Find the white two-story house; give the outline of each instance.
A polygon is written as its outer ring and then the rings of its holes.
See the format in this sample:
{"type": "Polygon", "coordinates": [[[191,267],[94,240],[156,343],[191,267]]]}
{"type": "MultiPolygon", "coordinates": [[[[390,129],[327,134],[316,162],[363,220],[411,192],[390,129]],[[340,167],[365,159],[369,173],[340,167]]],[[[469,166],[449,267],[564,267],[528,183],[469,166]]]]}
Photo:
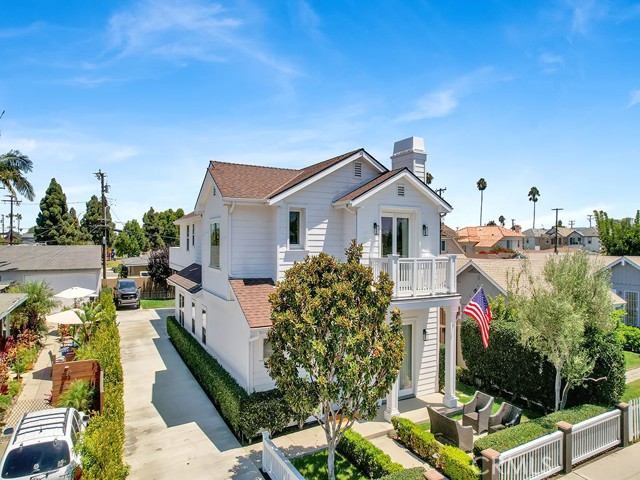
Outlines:
{"type": "Polygon", "coordinates": [[[439,322],[446,317],[447,373],[445,404],[455,406],[455,320],[459,314],[460,298],[457,294],[455,256],[439,256],[441,216],[453,208],[425,184],[426,154],[422,138],[412,137],[395,143],[391,171],[361,148],[298,170],[211,161],[208,167],[193,212],[175,221],[180,227],[180,246],[170,249],[170,265],[176,272],[168,281],[176,287],[176,318],[230,373],[248,392],[265,390],[275,387],[264,364],[271,351],[266,336],[271,324],[268,297],[289,267],[308,256],[323,252],[344,259],[344,250],[353,238],[364,246],[363,262],[372,266],[375,272],[386,271],[396,283],[392,306],[401,309],[406,346],[403,364],[397,381],[387,398],[386,417],[397,414],[398,397],[426,395],[438,391],[439,322]]]}

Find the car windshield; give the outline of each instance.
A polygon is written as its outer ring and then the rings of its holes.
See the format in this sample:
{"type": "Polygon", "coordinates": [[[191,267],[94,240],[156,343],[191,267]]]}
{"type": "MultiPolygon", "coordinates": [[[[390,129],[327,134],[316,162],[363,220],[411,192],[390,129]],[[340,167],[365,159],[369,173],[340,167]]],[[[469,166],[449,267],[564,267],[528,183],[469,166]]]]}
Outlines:
{"type": "Polygon", "coordinates": [[[54,441],[25,446],[21,446],[10,451],[5,460],[2,470],[2,478],[15,478],[54,471],[64,467],[69,464],[70,460],[69,449],[67,442],[62,440],[54,440],[54,441]]]}
{"type": "Polygon", "coordinates": [[[119,286],[119,288],[124,289],[132,288],[136,288],[136,285],[134,281],[132,280],[123,280],[125,281],[120,281],[119,286]]]}

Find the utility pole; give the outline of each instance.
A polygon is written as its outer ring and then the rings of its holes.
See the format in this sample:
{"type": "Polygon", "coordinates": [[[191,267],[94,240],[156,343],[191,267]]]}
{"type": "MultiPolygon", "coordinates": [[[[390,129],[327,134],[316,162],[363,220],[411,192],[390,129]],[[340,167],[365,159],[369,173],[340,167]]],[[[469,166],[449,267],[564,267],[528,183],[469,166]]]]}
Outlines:
{"type": "Polygon", "coordinates": [[[557,254],[558,252],[558,212],[564,208],[554,208],[550,210],[557,212],[556,213],[555,232],[555,236],[554,253],[557,254]]]}
{"type": "Polygon", "coordinates": [[[594,215],[590,214],[587,215],[587,216],[589,223],[589,227],[593,226],[592,225],[592,220],[594,217],[594,215]]]}
{"type": "Polygon", "coordinates": [[[573,229],[575,222],[575,220],[571,220],[567,223],[569,223],[569,227],[572,229],[573,229]]]}
{"type": "Polygon", "coordinates": [[[106,259],[107,249],[106,251],[107,243],[107,226],[106,211],[105,180],[106,174],[100,170],[94,174],[98,180],[99,179],[101,183],[101,192],[102,214],[102,229],[103,233],[102,240],[102,255],[103,277],[106,281],[106,259]]]}
{"type": "Polygon", "coordinates": [[[440,189],[436,189],[435,191],[439,197],[440,195],[441,199],[442,197],[443,192],[447,190],[446,188],[438,188],[440,189]]]}
{"type": "Polygon", "coordinates": [[[1,235],[4,236],[5,222],[5,215],[3,214],[1,214],[1,219],[2,231],[1,235]]]}
{"type": "MultiPolygon", "coordinates": [[[[9,218],[10,222],[9,237],[9,245],[13,245],[13,231],[14,209],[14,204],[18,206],[20,205],[21,201],[18,200],[17,197],[12,194],[4,195],[9,199],[1,201],[4,203],[10,203],[10,211],[9,218]]],[[[4,232],[4,217],[3,219],[3,234],[4,232]]]]}

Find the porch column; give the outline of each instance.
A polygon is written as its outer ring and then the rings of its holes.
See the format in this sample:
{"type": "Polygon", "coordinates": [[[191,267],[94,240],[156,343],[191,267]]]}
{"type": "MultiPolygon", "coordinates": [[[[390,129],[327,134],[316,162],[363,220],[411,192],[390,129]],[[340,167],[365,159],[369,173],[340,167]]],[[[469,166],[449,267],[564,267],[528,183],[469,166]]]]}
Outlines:
{"type": "Polygon", "coordinates": [[[457,276],[456,261],[457,255],[451,254],[448,259],[447,272],[447,281],[448,293],[457,293],[457,276]]]}
{"type": "Polygon", "coordinates": [[[446,407],[453,408],[457,407],[457,399],[455,395],[456,383],[456,357],[457,337],[456,318],[459,307],[459,301],[458,304],[448,307],[446,319],[445,338],[445,392],[443,402],[446,407]]]}
{"type": "Polygon", "coordinates": [[[399,270],[399,255],[388,254],[388,272],[390,280],[394,282],[393,290],[393,296],[398,296],[399,288],[398,290],[399,270]]]}
{"type": "Polygon", "coordinates": [[[390,422],[392,417],[399,415],[398,405],[399,385],[399,380],[400,379],[396,378],[389,393],[387,394],[386,401],[386,407],[384,413],[384,419],[390,422]]]}

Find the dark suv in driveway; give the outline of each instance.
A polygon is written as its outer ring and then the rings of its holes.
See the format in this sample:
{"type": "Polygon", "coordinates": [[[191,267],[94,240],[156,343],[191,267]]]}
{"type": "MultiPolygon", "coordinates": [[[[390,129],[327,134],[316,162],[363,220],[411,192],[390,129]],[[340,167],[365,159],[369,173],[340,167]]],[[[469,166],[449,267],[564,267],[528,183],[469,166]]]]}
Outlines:
{"type": "Polygon", "coordinates": [[[113,292],[116,308],[123,306],[133,306],[136,308],[140,308],[140,298],[139,289],[133,280],[127,279],[119,279],[115,287],[113,292]]]}

